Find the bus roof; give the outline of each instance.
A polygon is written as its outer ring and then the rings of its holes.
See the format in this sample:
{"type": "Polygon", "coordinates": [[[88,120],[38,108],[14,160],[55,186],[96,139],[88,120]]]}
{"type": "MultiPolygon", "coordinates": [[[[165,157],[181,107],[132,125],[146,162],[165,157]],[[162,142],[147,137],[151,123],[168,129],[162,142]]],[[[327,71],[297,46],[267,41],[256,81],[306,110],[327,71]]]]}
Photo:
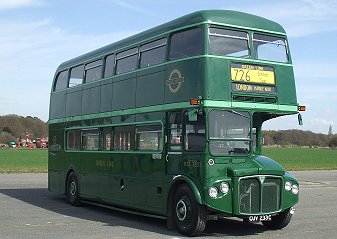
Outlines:
{"type": "Polygon", "coordinates": [[[83,62],[89,59],[93,59],[102,55],[134,45],[140,42],[174,30],[192,25],[195,25],[203,23],[218,24],[222,24],[226,26],[233,27],[279,33],[285,35],[285,31],[281,25],[273,21],[254,15],[237,11],[225,10],[203,10],[186,15],[171,21],[150,29],[121,40],[85,54],[65,62],[60,65],[57,71],[70,67],[83,62]]]}

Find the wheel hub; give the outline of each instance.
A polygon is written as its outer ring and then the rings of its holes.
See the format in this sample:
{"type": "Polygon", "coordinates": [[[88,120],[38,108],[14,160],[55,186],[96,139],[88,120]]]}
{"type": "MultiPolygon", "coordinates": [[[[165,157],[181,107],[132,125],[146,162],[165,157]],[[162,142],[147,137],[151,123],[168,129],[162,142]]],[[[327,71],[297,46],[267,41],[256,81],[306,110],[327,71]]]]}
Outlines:
{"type": "Polygon", "coordinates": [[[72,196],[75,196],[76,194],[76,183],[73,181],[72,180],[70,187],[70,192],[72,196]]]}
{"type": "Polygon", "coordinates": [[[179,200],[176,206],[176,213],[177,217],[180,221],[184,221],[186,219],[187,213],[187,207],[185,202],[181,199],[182,200],[179,200]]]}

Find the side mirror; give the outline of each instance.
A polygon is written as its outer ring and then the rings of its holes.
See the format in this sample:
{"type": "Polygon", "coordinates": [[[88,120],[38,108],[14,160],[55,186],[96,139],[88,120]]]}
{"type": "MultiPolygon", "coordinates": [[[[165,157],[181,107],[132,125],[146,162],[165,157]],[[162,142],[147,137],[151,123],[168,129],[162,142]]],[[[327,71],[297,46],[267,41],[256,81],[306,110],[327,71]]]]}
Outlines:
{"type": "Polygon", "coordinates": [[[188,118],[190,122],[196,122],[198,118],[198,109],[191,109],[189,110],[188,111],[188,118]]]}
{"type": "Polygon", "coordinates": [[[298,119],[299,125],[303,125],[303,121],[302,116],[299,112],[298,115],[298,119]]]}

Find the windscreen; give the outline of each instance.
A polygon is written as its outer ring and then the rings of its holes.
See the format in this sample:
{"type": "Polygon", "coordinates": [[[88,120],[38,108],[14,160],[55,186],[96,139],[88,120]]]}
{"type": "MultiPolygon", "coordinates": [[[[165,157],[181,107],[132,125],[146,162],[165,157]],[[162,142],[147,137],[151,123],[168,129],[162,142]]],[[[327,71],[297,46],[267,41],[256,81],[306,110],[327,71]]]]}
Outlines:
{"type": "Polygon", "coordinates": [[[217,110],[212,110],[209,115],[209,129],[210,151],[212,155],[245,155],[250,152],[251,144],[251,122],[250,115],[246,112],[227,111],[217,110]]]}
{"type": "Polygon", "coordinates": [[[210,53],[214,55],[226,56],[243,57],[248,57],[249,55],[248,35],[247,32],[230,30],[218,28],[209,28],[209,35],[210,53]]]}
{"type": "Polygon", "coordinates": [[[258,34],[253,34],[253,44],[257,59],[273,61],[282,62],[288,62],[288,57],[286,44],[286,40],[283,38],[258,34]]]}

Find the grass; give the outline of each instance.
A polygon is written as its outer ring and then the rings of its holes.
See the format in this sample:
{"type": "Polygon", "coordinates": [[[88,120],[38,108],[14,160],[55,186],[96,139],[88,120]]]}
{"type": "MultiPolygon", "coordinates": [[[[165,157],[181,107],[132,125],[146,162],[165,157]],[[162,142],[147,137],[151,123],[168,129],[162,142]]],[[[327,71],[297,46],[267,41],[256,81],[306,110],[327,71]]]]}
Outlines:
{"type": "MultiPolygon", "coordinates": [[[[297,148],[275,147],[263,147],[263,155],[267,156],[275,160],[282,165],[286,170],[337,170],[337,149],[307,148],[297,148]]],[[[20,173],[27,172],[34,173],[47,172],[48,151],[45,149],[2,149],[0,152],[0,173],[20,173]]]]}
{"type": "Polygon", "coordinates": [[[48,158],[48,150],[44,149],[2,149],[0,152],[0,173],[27,173],[25,172],[34,173],[47,172],[48,158]]]}
{"type": "Polygon", "coordinates": [[[296,148],[276,147],[270,148],[264,147],[262,151],[263,155],[267,156],[273,159],[279,163],[287,170],[337,170],[337,149],[319,148],[296,148]]]}

